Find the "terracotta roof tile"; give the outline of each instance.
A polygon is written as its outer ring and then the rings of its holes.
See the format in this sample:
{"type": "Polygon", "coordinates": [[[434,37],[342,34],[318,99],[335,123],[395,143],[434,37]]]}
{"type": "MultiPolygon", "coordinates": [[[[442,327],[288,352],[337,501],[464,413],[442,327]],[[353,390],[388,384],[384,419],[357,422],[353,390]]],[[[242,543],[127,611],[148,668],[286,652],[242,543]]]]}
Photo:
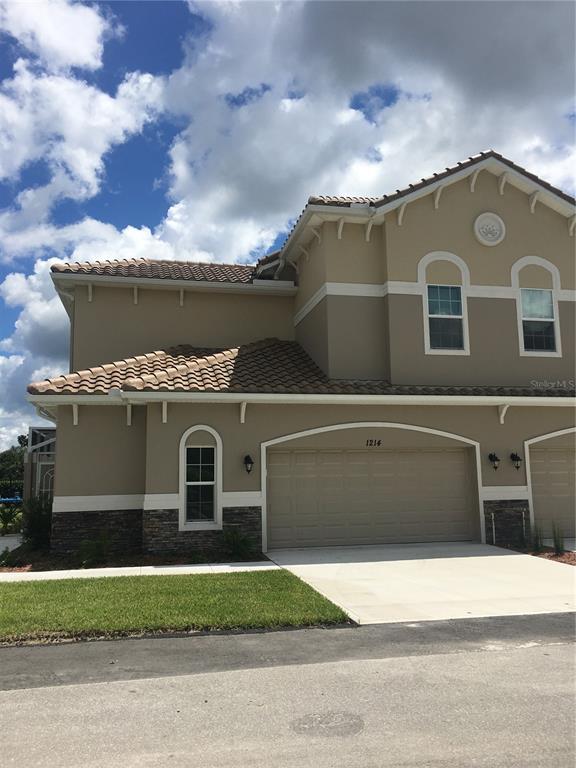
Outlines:
{"type": "Polygon", "coordinates": [[[176,261],[141,259],[126,259],[122,260],[87,262],[61,263],[54,264],[50,270],[56,274],[72,274],[81,275],[108,276],[118,278],[140,278],[192,281],[225,282],[232,283],[251,283],[254,271],[254,266],[237,264],[216,264],[176,261]]]}
{"type": "Polygon", "coordinates": [[[574,396],[574,391],[559,389],[537,389],[509,386],[489,387],[485,386],[467,387],[391,385],[388,381],[330,380],[297,342],[266,339],[248,345],[227,349],[197,348],[185,345],[158,351],[31,384],[27,392],[36,395],[76,395],[107,394],[116,387],[126,392],[221,392],[236,393],[388,395],[486,395],[509,396],[574,396]]]}

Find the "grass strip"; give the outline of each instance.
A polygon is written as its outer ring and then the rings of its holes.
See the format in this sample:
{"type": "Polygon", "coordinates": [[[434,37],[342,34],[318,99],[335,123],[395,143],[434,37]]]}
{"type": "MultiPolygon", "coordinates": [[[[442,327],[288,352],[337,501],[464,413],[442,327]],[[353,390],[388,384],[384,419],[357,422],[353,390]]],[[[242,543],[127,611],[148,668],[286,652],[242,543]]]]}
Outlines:
{"type": "Polygon", "coordinates": [[[8,583],[0,583],[0,642],[138,634],[150,632],[200,630],[227,630],[336,624],[349,621],[345,613],[298,578],[284,570],[250,573],[115,577],[8,583]]]}

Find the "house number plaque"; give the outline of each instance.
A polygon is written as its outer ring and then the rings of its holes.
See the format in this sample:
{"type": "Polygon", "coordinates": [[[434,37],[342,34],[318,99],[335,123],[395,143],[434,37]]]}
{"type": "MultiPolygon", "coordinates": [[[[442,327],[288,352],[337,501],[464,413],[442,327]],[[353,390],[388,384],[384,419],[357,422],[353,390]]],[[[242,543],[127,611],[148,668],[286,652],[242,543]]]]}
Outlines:
{"type": "Polygon", "coordinates": [[[366,447],[380,447],[382,443],[382,439],[367,439],[366,442],[366,447]]]}

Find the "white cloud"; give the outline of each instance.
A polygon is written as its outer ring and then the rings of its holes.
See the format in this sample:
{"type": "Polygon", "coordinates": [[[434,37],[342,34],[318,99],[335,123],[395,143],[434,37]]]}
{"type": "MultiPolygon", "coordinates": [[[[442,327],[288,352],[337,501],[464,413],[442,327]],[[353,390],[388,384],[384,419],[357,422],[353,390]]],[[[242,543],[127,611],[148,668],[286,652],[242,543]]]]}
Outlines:
{"type": "Polygon", "coordinates": [[[153,119],[161,108],[163,82],[149,74],[135,73],[128,74],[113,97],[82,81],[68,76],[37,74],[23,59],[16,62],[14,78],[3,82],[0,91],[0,179],[15,179],[24,166],[38,160],[46,161],[53,175],[46,186],[26,190],[19,195],[14,208],[0,215],[0,232],[10,233],[46,219],[54,202],[64,197],[82,200],[95,195],[99,190],[104,170],[104,156],[114,145],[124,142],[131,135],[141,130],[145,123],[153,119]]]}
{"type": "Polygon", "coordinates": [[[110,23],[99,11],[97,7],[60,0],[35,0],[35,2],[16,2],[12,0],[1,0],[0,5],[0,29],[15,38],[33,54],[39,57],[45,67],[51,71],[71,67],[76,67],[92,70],[99,68],[102,62],[103,42],[105,36],[113,31],[110,23]]]}

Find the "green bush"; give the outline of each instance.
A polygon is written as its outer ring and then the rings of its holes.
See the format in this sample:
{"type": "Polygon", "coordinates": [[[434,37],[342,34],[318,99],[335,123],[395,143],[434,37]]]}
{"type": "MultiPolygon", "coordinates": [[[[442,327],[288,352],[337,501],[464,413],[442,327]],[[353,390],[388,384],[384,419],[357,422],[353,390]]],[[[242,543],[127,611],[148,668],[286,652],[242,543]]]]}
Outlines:
{"type": "Polygon", "coordinates": [[[52,512],[52,504],[51,499],[45,499],[41,497],[33,497],[24,504],[22,519],[22,532],[24,542],[29,544],[34,549],[49,549],[51,532],[52,512]]]}
{"type": "Polygon", "coordinates": [[[78,554],[79,562],[81,568],[89,568],[98,566],[103,564],[108,560],[109,546],[108,538],[102,534],[98,539],[92,540],[82,540],[79,545],[78,554]]]}
{"type": "Polygon", "coordinates": [[[0,504],[0,535],[6,535],[12,533],[17,533],[19,530],[19,525],[21,522],[21,509],[18,503],[6,503],[0,504]]]}
{"type": "Polygon", "coordinates": [[[249,537],[240,530],[230,528],[224,530],[223,538],[224,542],[224,555],[235,560],[247,560],[255,555],[255,549],[249,537]]]}
{"type": "Polygon", "coordinates": [[[543,537],[541,528],[539,526],[535,526],[532,531],[531,544],[532,551],[538,553],[543,550],[543,537]]]}
{"type": "Polygon", "coordinates": [[[10,551],[7,546],[3,551],[0,551],[0,567],[7,567],[11,565],[10,551]]]}
{"type": "Polygon", "coordinates": [[[553,546],[555,554],[559,555],[563,554],[565,550],[564,545],[564,537],[563,532],[560,526],[556,523],[554,523],[552,528],[553,542],[553,546]]]}

